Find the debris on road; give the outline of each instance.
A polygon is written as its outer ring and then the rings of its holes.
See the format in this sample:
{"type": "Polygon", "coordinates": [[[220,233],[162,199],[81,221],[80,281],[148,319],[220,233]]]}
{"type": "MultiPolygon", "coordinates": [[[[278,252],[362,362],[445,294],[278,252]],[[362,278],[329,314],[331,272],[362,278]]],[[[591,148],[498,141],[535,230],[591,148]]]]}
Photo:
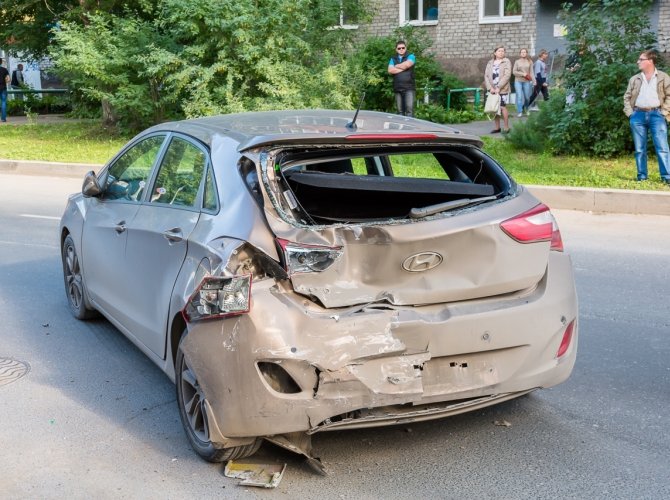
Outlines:
{"type": "Polygon", "coordinates": [[[275,464],[245,463],[231,460],[226,463],[224,471],[224,476],[243,480],[239,484],[243,486],[251,486],[267,488],[276,488],[279,484],[282,478],[286,468],[286,464],[275,464]]]}
{"type": "Polygon", "coordinates": [[[512,425],[511,423],[505,420],[496,420],[492,423],[497,426],[511,427],[512,425]]]}

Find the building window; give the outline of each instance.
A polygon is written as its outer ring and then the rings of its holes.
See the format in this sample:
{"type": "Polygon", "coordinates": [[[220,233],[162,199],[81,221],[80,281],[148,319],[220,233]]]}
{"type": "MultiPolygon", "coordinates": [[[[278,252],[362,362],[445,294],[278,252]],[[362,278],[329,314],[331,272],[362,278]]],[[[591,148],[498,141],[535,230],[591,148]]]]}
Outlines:
{"type": "Polygon", "coordinates": [[[358,29],[359,11],[360,7],[358,4],[358,0],[340,0],[340,6],[338,23],[334,28],[351,29],[358,29]]]}
{"type": "Polygon", "coordinates": [[[521,22],[522,18],[521,4],[521,0],[480,0],[480,23],[500,23],[521,22]]]}
{"type": "Polygon", "coordinates": [[[438,0],[400,0],[400,16],[401,24],[411,24],[415,25],[420,24],[436,24],[438,20],[438,0]]]}

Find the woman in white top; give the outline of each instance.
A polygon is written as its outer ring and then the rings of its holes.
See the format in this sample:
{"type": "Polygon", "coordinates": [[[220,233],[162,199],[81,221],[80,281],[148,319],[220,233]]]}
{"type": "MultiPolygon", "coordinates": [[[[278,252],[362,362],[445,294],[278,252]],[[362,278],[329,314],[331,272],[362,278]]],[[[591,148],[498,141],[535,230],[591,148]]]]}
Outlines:
{"type": "Polygon", "coordinates": [[[512,70],[512,65],[510,60],[505,57],[505,48],[499,45],[494,51],[494,56],[487,64],[485,72],[485,84],[489,94],[500,94],[500,106],[501,112],[504,122],[504,129],[500,129],[500,115],[496,115],[495,120],[496,127],[491,133],[509,132],[508,112],[506,108],[510,90],[510,82],[512,70]]]}
{"type": "Polygon", "coordinates": [[[528,108],[531,95],[536,82],[533,67],[533,62],[526,48],[520,50],[520,57],[515,61],[512,72],[515,78],[516,105],[518,117],[522,117],[524,110],[528,115],[528,108]]]}

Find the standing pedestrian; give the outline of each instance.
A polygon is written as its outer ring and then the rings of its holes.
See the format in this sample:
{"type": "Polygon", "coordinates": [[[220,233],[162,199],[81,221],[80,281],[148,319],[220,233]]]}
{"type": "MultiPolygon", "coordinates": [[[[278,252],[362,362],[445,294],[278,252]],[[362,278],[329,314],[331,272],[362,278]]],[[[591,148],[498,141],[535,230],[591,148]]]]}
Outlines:
{"type": "Polygon", "coordinates": [[[529,102],[531,112],[532,111],[539,111],[537,105],[533,106],[534,101],[541,92],[545,101],[549,100],[549,96],[547,78],[548,78],[547,71],[546,62],[550,54],[544,49],[542,48],[534,65],[535,80],[536,80],[535,88],[529,102]]]}
{"type": "Polygon", "coordinates": [[[519,54],[520,58],[515,61],[512,72],[515,78],[516,105],[518,117],[522,117],[524,110],[528,115],[528,108],[531,95],[536,82],[534,74],[533,63],[532,58],[530,57],[526,48],[522,48],[519,54]]]}
{"type": "Polygon", "coordinates": [[[0,57],[0,118],[2,122],[7,122],[7,87],[10,81],[10,76],[8,70],[2,66],[2,60],[0,57]]]}
{"type": "MultiPolygon", "coordinates": [[[[11,76],[11,85],[13,90],[21,90],[24,85],[23,64],[19,63],[17,66],[17,69],[13,70],[11,76]]],[[[19,94],[16,96],[19,100],[23,100],[23,94],[19,94]]]]}
{"type": "Polygon", "coordinates": [[[396,105],[399,114],[412,117],[414,116],[414,106],[416,95],[414,68],[416,61],[414,54],[407,55],[407,45],[404,40],[399,40],[396,44],[396,54],[390,59],[388,67],[388,73],[393,75],[393,88],[395,93],[396,105]]]}
{"type": "Polygon", "coordinates": [[[505,128],[501,129],[500,122],[500,115],[495,115],[495,123],[496,127],[491,133],[509,132],[508,112],[506,106],[509,97],[510,89],[510,82],[512,70],[512,65],[510,60],[505,57],[505,49],[502,45],[495,48],[492,59],[488,61],[485,72],[485,84],[488,92],[492,94],[500,94],[500,108],[505,128]]]}
{"type": "Polygon", "coordinates": [[[637,170],[637,181],[644,181],[648,179],[647,162],[647,137],[650,132],[652,138],[658,162],[659,171],[662,181],[670,185],[670,152],[668,142],[668,128],[667,123],[670,119],[670,76],[656,68],[658,53],[653,50],[647,50],[641,53],[637,61],[640,72],[631,78],[623,98],[624,102],[624,112],[629,118],[635,149],[635,158],[637,170]]]}

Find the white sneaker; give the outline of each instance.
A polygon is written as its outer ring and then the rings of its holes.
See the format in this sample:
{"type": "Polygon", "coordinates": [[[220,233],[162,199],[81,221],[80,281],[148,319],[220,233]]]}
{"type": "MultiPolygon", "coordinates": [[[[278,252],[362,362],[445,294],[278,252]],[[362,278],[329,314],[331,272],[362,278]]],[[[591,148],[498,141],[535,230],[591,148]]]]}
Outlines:
{"type": "Polygon", "coordinates": [[[519,118],[521,118],[523,115],[523,113],[518,113],[517,116],[519,118]]]}
{"type": "Polygon", "coordinates": [[[539,111],[539,107],[536,105],[535,105],[531,107],[530,106],[529,111],[531,111],[535,112],[539,111]]]}

